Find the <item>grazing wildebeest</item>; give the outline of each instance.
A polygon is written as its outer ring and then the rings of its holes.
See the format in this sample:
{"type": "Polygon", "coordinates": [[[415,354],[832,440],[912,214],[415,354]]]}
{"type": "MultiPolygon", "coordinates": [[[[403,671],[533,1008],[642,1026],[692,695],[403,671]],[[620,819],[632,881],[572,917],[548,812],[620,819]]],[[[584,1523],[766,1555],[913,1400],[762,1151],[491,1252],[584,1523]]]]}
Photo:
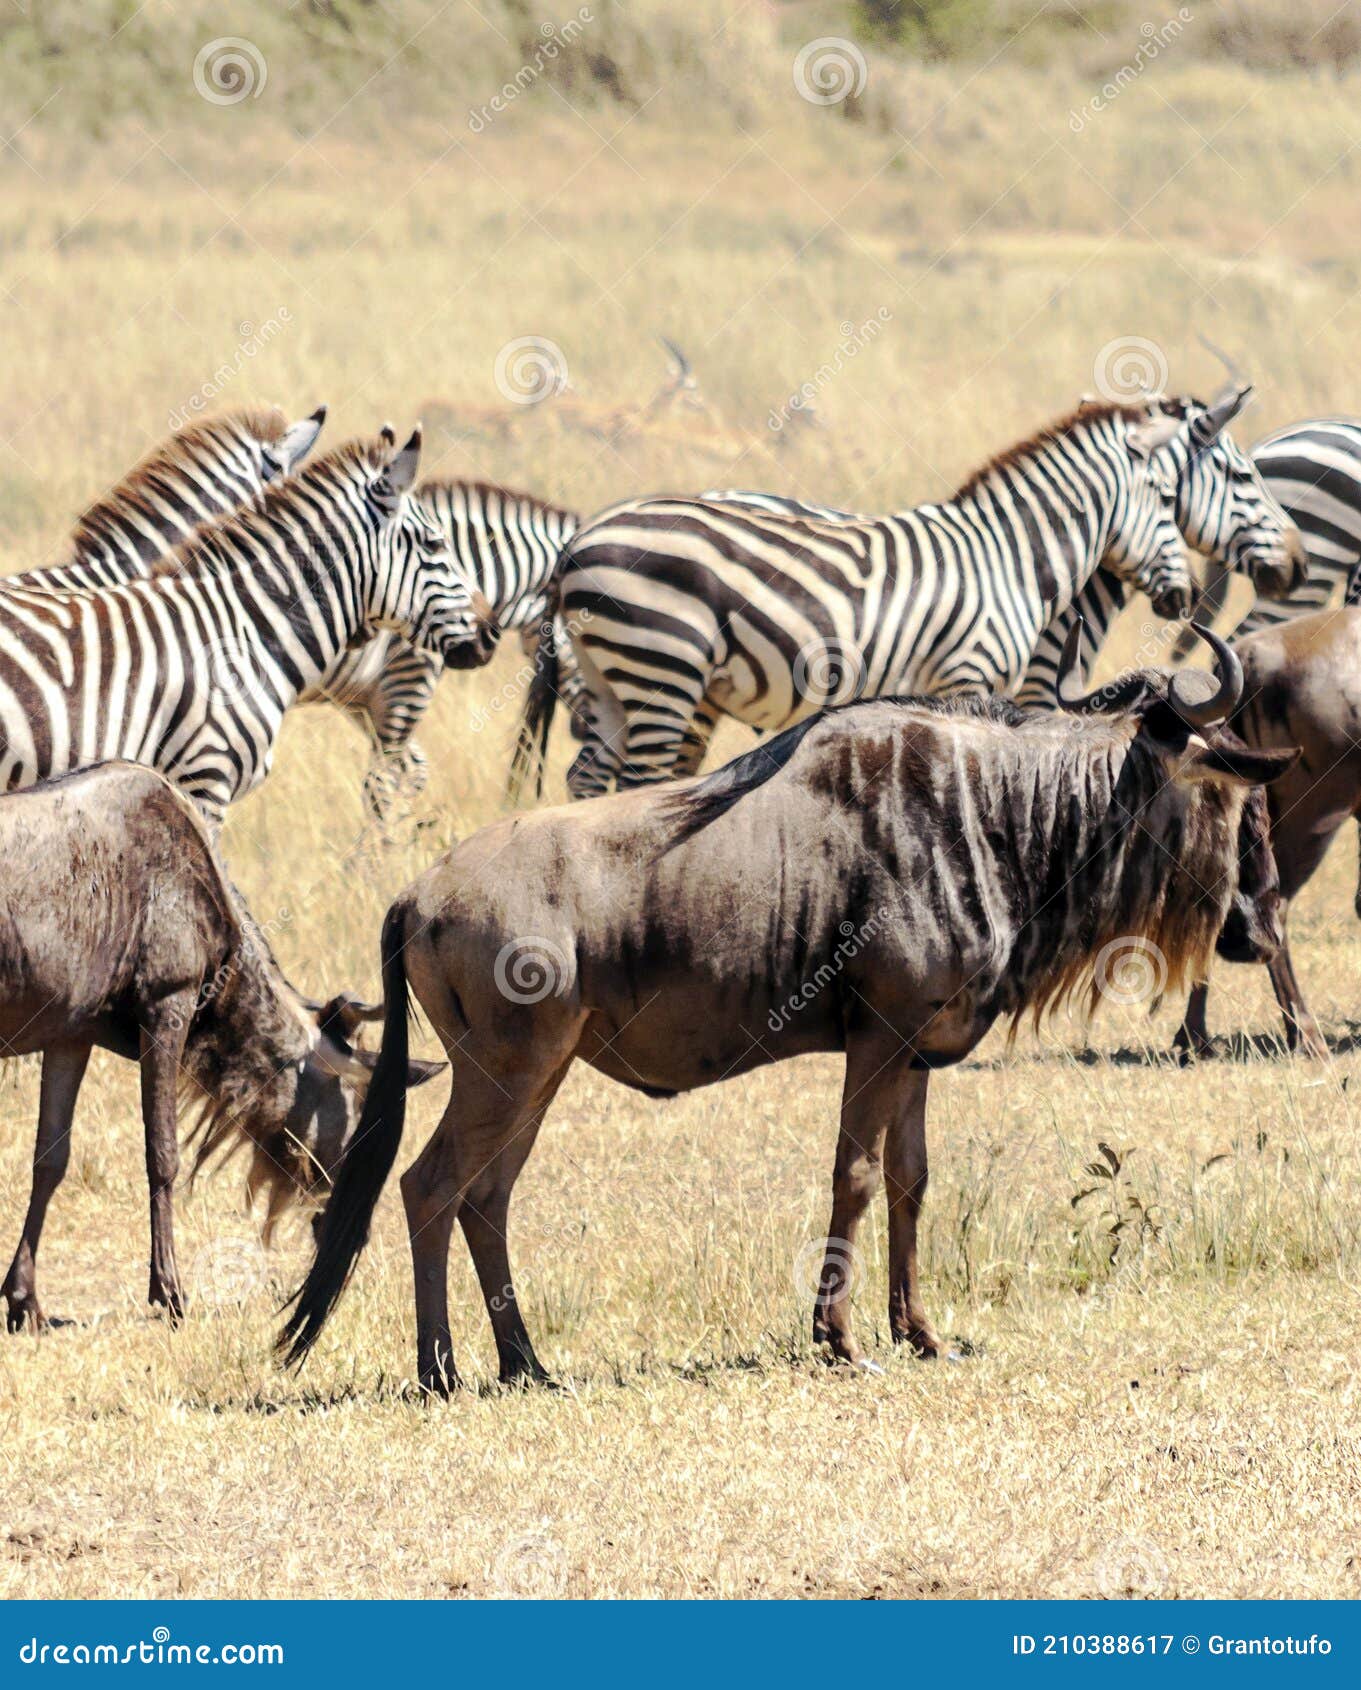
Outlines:
{"type": "Polygon", "coordinates": [[[1036,1015],[1081,991],[1095,1001],[1115,946],[1157,945],[1171,983],[1201,967],[1230,907],[1245,794],[1290,765],[1292,753],[1252,753],[1226,745],[1216,725],[1238,701],[1242,677],[1229,650],[1211,634],[1220,684],[1193,705],[1174,676],[1135,676],[1119,715],[1089,715],[1073,661],[1063,667],[1062,700],[1078,715],[1027,714],[1008,701],[872,700],[832,709],[750,751],[711,776],[509,818],[473,834],[395,900],[382,927],[385,1030],[360,1125],[322,1218],[316,1257],[279,1342],[293,1362],[306,1356],[351,1273],[403,1133],[409,987],[441,1037],[452,1065],[452,1096],[439,1128],[401,1181],[415,1268],[420,1383],[438,1394],[457,1383],[447,1315],[447,1258],[454,1219],[462,1222],[494,1330],[502,1379],[544,1378],[514,1296],[505,1232],[511,1191],[557,1089],[575,1059],[650,1096],[669,1096],[803,1052],[844,1051],[846,1064],[828,1243],[813,1320],[814,1337],[843,1362],[863,1361],[850,1322],[846,1261],[882,1169],[889,1189],[891,1334],[929,1356],[940,1346],[921,1299],[916,1231],[927,1180],[925,1105],[930,1071],[965,1058],[997,1019],[1036,1015]]]}
{"type": "MultiPolygon", "coordinates": [[[[184,1302],[173,1246],[173,1189],[178,1169],[177,1098],[183,1092],[200,1103],[197,1166],[218,1150],[253,1145],[248,1187],[267,1192],[269,1225],[291,1197],[315,1194],[333,1172],[355,1120],[373,1060],[351,1046],[360,1023],[382,1013],[344,994],[323,1005],[309,1003],[289,985],[214,854],[206,824],[191,802],[148,767],[111,762],[0,799],[0,1057],[44,1053],[32,1190],[20,1242],[3,1286],[10,1330],[43,1324],[35,1286],[35,1261],[46,1209],[66,1170],[75,1102],[94,1045],[139,1062],[151,1214],[150,1301],[180,1316],[184,1302]]],[[[414,1084],[436,1070],[424,1064],[405,1075],[414,1084]]]]}
{"type": "MultiPolygon", "coordinates": [[[[1243,701],[1231,720],[1234,731],[1254,749],[1300,746],[1300,761],[1269,793],[1270,835],[1284,901],[1281,945],[1267,961],[1272,986],[1283,1014],[1288,1048],[1312,1058],[1327,1057],[1328,1046],[1303,997],[1288,946],[1288,905],[1319,867],[1339,828],[1350,818],[1361,820],[1361,607],[1341,607],[1264,628],[1233,643],[1245,677],[1243,701]]],[[[1183,1056],[1212,1054],[1206,1018],[1208,983],[1195,984],[1176,1043],[1183,1056]]],[[[1361,916],[1361,893],[1358,889],[1355,908],[1361,916]]]]}

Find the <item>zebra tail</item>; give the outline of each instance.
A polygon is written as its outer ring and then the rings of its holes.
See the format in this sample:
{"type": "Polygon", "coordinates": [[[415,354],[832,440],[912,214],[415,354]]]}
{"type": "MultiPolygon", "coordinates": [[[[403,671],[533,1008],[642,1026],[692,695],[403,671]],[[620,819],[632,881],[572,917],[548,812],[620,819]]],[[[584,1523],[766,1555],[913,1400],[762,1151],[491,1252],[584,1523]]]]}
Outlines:
{"type": "Polygon", "coordinates": [[[544,617],[534,659],[534,672],[528,688],[507,785],[508,795],[512,802],[519,802],[527,783],[532,780],[535,799],[542,797],[549,734],[559,695],[561,680],[555,618],[551,602],[544,617]]]}
{"type": "Polygon", "coordinates": [[[389,909],[383,925],[381,945],[385,1014],[381,1044],[360,1119],[322,1217],[315,1258],[304,1281],[287,1306],[291,1311],[275,1345],[286,1367],[301,1367],[343,1292],[367,1240],[376,1203],[395,1162],[403,1133],[407,1092],[410,997],[404,962],[405,906],[399,901],[389,909]]]}

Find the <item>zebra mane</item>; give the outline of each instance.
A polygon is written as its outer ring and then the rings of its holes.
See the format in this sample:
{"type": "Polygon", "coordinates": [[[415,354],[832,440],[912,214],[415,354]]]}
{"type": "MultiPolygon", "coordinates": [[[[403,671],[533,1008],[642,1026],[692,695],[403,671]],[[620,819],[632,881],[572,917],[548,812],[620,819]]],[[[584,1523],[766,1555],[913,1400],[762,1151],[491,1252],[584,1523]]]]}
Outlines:
{"type": "Polygon", "coordinates": [[[726,814],[739,800],[765,784],[787,766],[811,730],[827,720],[872,706],[898,706],[939,715],[994,721],[1013,728],[1042,713],[1022,709],[1010,699],[994,695],[979,697],[926,695],[922,696],[886,695],[854,700],[823,710],[744,753],[676,795],[669,803],[667,817],[676,827],[665,848],[668,852],[726,814]]]}
{"type": "Polygon", "coordinates": [[[202,464],[210,467],[218,461],[223,451],[247,437],[268,445],[281,440],[289,424],[279,407],[264,408],[235,408],[195,422],[166,438],[150,451],[118,482],[81,514],[73,529],[70,546],[76,553],[98,546],[107,539],[109,526],[127,512],[157,515],[148,501],[169,472],[202,464]]]}
{"type": "Polygon", "coordinates": [[[577,514],[554,502],[523,490],[481,480],[470,480],[465,478],[431,477],[419,483],[413,490],[419,500],[433,499],[443,496],[452,498],[461,494],[466,497],[479,500],[489,496],[508,502],[530,505],[547,514],[577,521],[577,514]]]}
{"type": "Polygon", "coordinates": [[[195,561],[214,536],[239,526],[250,532],[258,521],[285,514],[314,502],[317,495],[340,483],[361,479],[366,482],[391,458],[391,447],[380,438],[369,441],[354,439],[307,463],[282,480],[269,484],[231,513],[202,522],[176,546],[153,561],[148,572],[153,579],[178,574],[195,561]]]}
{"type": "Polygon", "coordinates": [[[1068,412],[1039,428],[1029,436],[992,456],[973,471],[955,491],[953,499],[964,498],[977,491],[990,476],[1028,461],[1051,447],[1059,440],[1081,427],[1121,419],[1132,424],[1145,421],[1148,415],[1147,403],[1101,402],[1081,402],[1068,412]]]}

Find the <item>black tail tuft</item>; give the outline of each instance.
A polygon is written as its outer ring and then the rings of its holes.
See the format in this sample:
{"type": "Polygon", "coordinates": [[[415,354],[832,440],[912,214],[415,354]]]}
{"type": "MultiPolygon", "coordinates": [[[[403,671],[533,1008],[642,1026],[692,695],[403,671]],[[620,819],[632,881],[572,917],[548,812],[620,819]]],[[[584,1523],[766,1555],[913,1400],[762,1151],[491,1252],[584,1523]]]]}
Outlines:
{"type": "Polygon", "coordinates": [[[399,901],[389,909],[383,925],[381,947],[385,1013],[381,1045],[361,1116],[322,1217],[315,1258],[302,1286],[286,1306],[292,1310],[275,1345],[286,1366],[302,1365],[345,1288],[367,1240],[376,1203],[395,1161],[403,1132],[408,1074],[409,991],[404,964],[405,908],[399,901]]]}
{"type": "Polygon", "coordinates": [[[528,688],[518,736],[507,784],[508,794],[512,802],[518,802],[528,781],[532,780],[536,799],[542,796],[549,734],[559,695],[560,666],[555,619],[551,603],[543,622],[534,658],[534,673],[528,688]]]}

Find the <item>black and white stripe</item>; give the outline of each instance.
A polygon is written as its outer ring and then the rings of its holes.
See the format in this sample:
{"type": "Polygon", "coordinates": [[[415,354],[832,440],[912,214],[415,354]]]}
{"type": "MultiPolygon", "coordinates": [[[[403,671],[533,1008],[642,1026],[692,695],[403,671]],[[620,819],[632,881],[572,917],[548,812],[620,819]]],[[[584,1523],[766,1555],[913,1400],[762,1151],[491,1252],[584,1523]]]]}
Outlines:
{"type": "MultiPolygon", "coordinates": [[[[1361,424],[1309,423],[1282,430],[1254,449],[1250,457],[1222,430],[1208,446],[1174,442],[1169,449],[1178,462],[1176,503],[1178,523],[1191,546],[1207,555],[1219,572],[1200,606],[1201,618],[1211,618],[1222,605],[1232,571],[1244,573],[1258,590],[1257,604],[1248,621],[1258,627],[1321,607],[1361,553],[1361,424]],[[1345,528],[1350,497],[1351,538],[1345,528]]],[[[1088,674],[1128,596],[1125,583],[1103,568],[1095,573],[1071,606],[1043,633],[1016,696],[1024,704],[1055,708],[1055,676],[1068,631],[1079,616],[1083,622],[1081,663],[1088,674]]],[[[1190,650],[1189,635],[1167,640],[1163,630],[1149,629],[1145,662],[1181,662],[1190,650]]],[[[1159,401],[1162,409],[1195,423],[1226,403],[1223,397],[1210,407],[1185,397],[1159,401]]],[[[1238,387],[1235,408],[1240,408],[1250,389],[1238,387]]]]}
{"type": "MultiPolygon", "coordinates": [[[[1086,406],[984,467],[952,500],[881,518],[805,513],[780,500],[649,499],[618,506],[580,529],[564,551],[559,593],[571,642],[592,695],[593,728],[568,780],[575,796],[691,771],[698,766],[720,713],[772,732],[853,694],[1005,691],[1020,680],[1040,632],[1103,561],[1133,577],[1170,610],[1190,600],[1184,550],[1172,511],[1173,480],[1163,449],[1188,426],[1141,406],[1086,406]]],[[[525,743],[541,740],[548,709],[542,687],[527,709],[525,743]]]]}
{"type": "MultiPolygon", "coordinates": [[[[416,498],[444,535],[465,578],[484,596],[500,629],[520,630],[531,639],[549,611],[549,587],[563,547],[580,524],[577,515],[529,495],[486,483],[430,479],[416,489],[416,498]]],[[[367,735],[374,755],[364,783],[365,802],[375,819],[386,821],[399,793],[410,799],[426,785],[427,759],[413,737],[432,700],[443,665],[396,635],[385,633],[341,659],[335,671],[311,697],[325,698],[345,709],[367,735]]]]}
{"type": "Polygon", "coordinates": [[[3,579],[2,585],[55,589],[75,589],[115,585],[148,573],[153,562],[190,537],[199,525],[235,511],[271,483],[291,473],[312,449],[325,421],[326,407],[321,405],[311,416],[289,425],[279,410],[233,410],[197,422],[162,442],[79,518],[60,562],[3,579]]]}
{"type": "Polygon", "coordinates": [[[420,431],[394,456],[384,444],[344,446],[261,494],[235,515],[196,530],[166,570],[114,586],[75,591],[10,586],[0,597],[0,790],[8,790],[113,757],[157,767],[196,799],[212,823],[268,774],[284,711],[334,670],[346,648],[375,627],[394,629],[447,663],[463,667],[488,660],[496,636],[433,521],[408,494],[419,462],[420,431]]]}

